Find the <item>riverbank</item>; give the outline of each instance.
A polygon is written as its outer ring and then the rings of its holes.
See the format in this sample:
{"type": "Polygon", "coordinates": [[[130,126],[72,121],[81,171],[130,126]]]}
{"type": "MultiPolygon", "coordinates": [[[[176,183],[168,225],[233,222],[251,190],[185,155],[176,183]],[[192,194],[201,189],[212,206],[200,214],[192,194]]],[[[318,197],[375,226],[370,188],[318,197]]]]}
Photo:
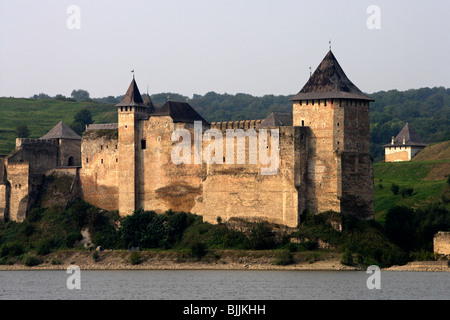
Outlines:
{"type": "MultiPolygon", "coordinates": [[[[33,266],[27,266],[19,259],[12,264],[0,265],[0,271],[9,270],[65,270],[72,265],[77,265],[82,270],[305,270],[328,271],[345,271],[366,270],[344,265],[340,261],[340,254],[329,252],[316,252],[312,251],[306,252],[292,253],[292,262],[286,265],[276,265],[277,255],[276,251],[216,250],[208,253],[200,259],[193,258],[189,252],[165,251],[141,251],[134,254],[139,256],[139,261],[131,262],[132,252],[122,250],[97,252],[72,250],[73,251],[60,251],[54,252],[40,258],[40,264],[33,266]]],[[[393,271],[440,271],[449,272],[448,262],[412,262],[402,266],[394,266],[382,270],[393,271]]]]}
{"type": "Polygon", "coordinates": [[[141,251],[136,253],[140,258],[138,263],[132,264],[130,259],[133,252],[117,250],[119,251],[105,251],[97,253],[98,257],[94,260],[94,252],[88,251],[60,251],[51,253],[41,258],[41,264],[30,267],[24,265],[22,261],[17,261],[13,264],[7,265],[0,265],[0,270],[65,270],[71,265],[77,265],[83,270],[359,270],[356,268],[340,264],[340,255],[333,253],[304,252],[291,254],[294,262],[283,266],[275,264],[276,258],[276,251],[216,250],[207,254],[200,259],[195,259],[187,252],[165,251],[141,251]]]}

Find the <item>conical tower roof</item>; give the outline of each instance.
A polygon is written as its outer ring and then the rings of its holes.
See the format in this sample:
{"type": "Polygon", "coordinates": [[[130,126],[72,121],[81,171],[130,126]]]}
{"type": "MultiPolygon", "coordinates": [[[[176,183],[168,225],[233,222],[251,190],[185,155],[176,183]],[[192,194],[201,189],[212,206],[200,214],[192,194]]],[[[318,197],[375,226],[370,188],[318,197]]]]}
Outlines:
{"type": "Polygon", "coordinates": [[[57,125],[50,130],[47,134],[40,138],[41,139],[64,139],[81,140],[82,138],[71,129],[71,128],[61,121],[57,124],[57,125]]]}
{"type": "Polygon", "coordinates": [[[396,137],[394,139],[393,143],[387,144],[384,146],[427,146],[427,145],[411,126],[407,123],[406,124],[396,137]]]}
{"type": "Polygon", "coordinates": [[[373,99],[367,96],[349,80],[331,50],[330,50],[299,93],[289,100],[294,101],[320,99],[341,98],[346,99],[359,99],[363,100],[374,101],[373,99]]]}
{"type": "Polygon", "coordinates": [[[147,93],[143,102],[144,104],[148,109],[149,113],[154,113],[156,109],[153,103],[149,94],[147,93]]]}
{"type": "Polygon", "coordinates": [[[122,101],[118,104],[115,106],[143,106],[144,103],[133,75],[133,79],[122,101]]]}

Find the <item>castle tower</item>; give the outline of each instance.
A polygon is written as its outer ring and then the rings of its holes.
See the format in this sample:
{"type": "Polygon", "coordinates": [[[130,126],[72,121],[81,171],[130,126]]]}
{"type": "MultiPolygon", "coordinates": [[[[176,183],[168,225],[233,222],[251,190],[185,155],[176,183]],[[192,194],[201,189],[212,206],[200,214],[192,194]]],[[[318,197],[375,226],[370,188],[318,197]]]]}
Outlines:
{"type": "Polygon", "coordinates": [[[364,94],[348,79],[331,50],[330,50],[308,81],[298,94],[291,98],[293,102],[293,126],[309,126],[309,152],[306,195],[307,201],[307,208],[317,213],[329,210],[352,214],[364,219],[373,218],[373,174],[372,161],[370,157],[370,144],[369,103],[374,100],[364,94]]]}
{"type": "Polygon", "coordinates": [[[59,149],[57,166],[81,166],[81,142],[82,138],[77,134],[68,126],[64,122],[60,121],[59,123],[46,134],[39,139],[44,140],[54,139],[58,141],[59,149]]]}
{"type": "Polygon", "coordinates": [[[132,214],[136,209],[138,191],[135,189],[138,185],[136,172],[137,154],[137,149],[139,145],[139,120],[148,118],[148,112],[149,108],[145,105],[133,75],[133,79],[122,101],[116,105],[118,108],[118,128],[119,178],[119,213],[122,215],[132,214]]]}

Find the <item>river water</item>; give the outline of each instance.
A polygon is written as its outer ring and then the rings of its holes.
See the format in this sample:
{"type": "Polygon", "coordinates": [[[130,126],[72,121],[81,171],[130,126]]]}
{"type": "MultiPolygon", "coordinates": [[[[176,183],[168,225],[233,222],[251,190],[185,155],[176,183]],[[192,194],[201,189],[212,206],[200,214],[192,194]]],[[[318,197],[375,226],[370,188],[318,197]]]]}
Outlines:
{"type": "Polygon", "coordinates": [[[410,272],[380,271],[378,280],[379,288],[368,289],[368,283],[371,275],[363,271],[221,271],[214,270],[210,271],[165,270],[89,271],[81,270],[77,273],[63,271],[0,271],[0,300],[10,299],[19,300],[128,300],[132,299],[161,300],[329,300],[333,299],[364,300],[412,300],[450,300],[450,274],[446,272],[410,272]],[[78,288],[74,284],[78,284],[78,288]]]}

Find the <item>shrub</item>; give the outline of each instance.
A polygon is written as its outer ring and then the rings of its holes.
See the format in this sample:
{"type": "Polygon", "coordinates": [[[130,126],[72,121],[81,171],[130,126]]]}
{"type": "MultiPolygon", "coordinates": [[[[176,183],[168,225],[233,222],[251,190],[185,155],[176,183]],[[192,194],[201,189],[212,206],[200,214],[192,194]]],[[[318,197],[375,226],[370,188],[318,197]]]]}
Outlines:
{"type": "Polygon", "coordinates": [[[229,248],[234,248],[236,249],[243,248],[247,238],[244,233],[228,228],[225,224],[220,224],[218,225],[214,225],[209,232],[211,236],[210,240],[208,241],[209,247],[220,248],[224,249],[229,248]]]}
{"type": "Polygon", "coordinates": [[[142,259],[140,252],[136,251],[133,251],[130,255],[129,259],[129,263],[133,265],[137,265],[141,263],[141,259],[142,259]]]}
{"type": "Polygon", "coordinates": [[[67,234],[65,238],[65,244],[68,248],[72,248],[75,244],[78,241],[82,239],[82,237],[81,233],[74,232],[70,232],[72,233],[67,234]]]}
{"type": "Polygon", "coordinates": [[[97,262],[98,261],[100,256],[98,251],[94,251],[92,255],[92,257],[94,261],[95,262],[97,262]]]}
{"type": "Polygon", "coordinates": [[[32,235],[34,233],[35,229],[33,225],[25,222],[23,226],[22,232],[24,236],[28,237],[32,235]]]}
{"type": "Polygon", "coordinates": [[[70,207],[69,211],[76,225],[80,228],[84,227],[86,225],[88,218],[87,212],[91,206],[90,204],[81,200],[77,200],[79,201],[75,201],[70,207]]]}
{"type": "Polygon", "coordinates": [[[9,257],[18,256],[24,253],[24,249],[22,244],[18,242],[13,242],[9,243],[4,243],[0,248],[0,257],[4,257],[9,256],[9,257]]]}
{"type": "Polygon", "coordinates": [[[28,213],[26,217],[26,220],[29,222],[35,222],[39,221],[44,211],[45,210],[39,207],[33,207],[28,213]]]}
{"type": "Polygon", "coordinates": [[[349,250],[345,250],[341,258],[341,262],[343,265],[352,266],[353,266],[353,256],[349,250]]]}
{"type": "Polygon", "coordinates": [[[197,260],[199,260],[205,256],[207,252],[205,243],[200,242],[196,242],[198,243],[194,243],[191,247],[191,253],[193,257],[197,258],[197,260]]]}
{"type": "Polygon", "coordinates": [[[401,190],[401,194],[403,198],[405,198],[411,196],[413,194],[414,190],[413,188],[405,188],[401,190]]]}
{"type": "Polygon", "coordinates": [[[296,252],[298,249],[297,245],[294,243],[289,243],[287,246],[287,247],[290,253],[291,252],[296,252]]]}
{"type": "Polygon", "coordinates": [[[292,254],[287,250],[281,250],[277,252],[273,261],[273,264],[278,265],[288,265],[294,263],[294,260],[292,254]]]}
{"type": "MultiPolygon", "coordinates": [[[[388,237],[384,234],[381,226],[377,223],[373,221],[364,221],[348,215],[346,215],[344,220],[343,233],[343,242],[341,248],[346,258],[341,261],[349,263],[349,254],[353,254],[353,264],[366,265],[377,265],[381,267],[387,267],[395,264],[400,265],[407,262],[408,255],[401,248],[389,241],[388,237]]],[[[390,217],[397,217],[397,214],[391,212],[390,217]]],[[[398,211],[408,216],[408,212],[403,212],[403,209],[398,211]]],[[[386,226],[388,223],[388,215],[386,218],[386,226]]]]}
{"type": "Polygon", "coordinates": [[[37,254],[40,255],[45,255],[50,253],[52,249],[53,245],[53,244],[52,240],[48,239],[42,239],[38,242],[37,247],[37,254]]]}
{"type": "Polygon", "coordinates": [[[264,222],[256,224],[252,229],[249,235],[246,245],[247,249],[260,250],[270,249],[274,247],[276,243],[274,235],[268,223],[264,222]]]}
{"type": "Polygon", "coordinates": [[[393,194],[396,195],[397,195],[400,189],[399,185],[398,185],[394,183],[390,186],[392,187],[390,188],[393,194]]]}
{"type": "Polygon", "coordinates": [[[24,266],[25,265],[30,267],[38,265],[42,263],[42,260],[36,256],[34,256],[36,255],[26,254],[23,259],[24,266]]]}
{"type": "Polygon", "coordinates": [[[0,265],[13,265],[15,263],[15,259],[12,259],[7,257],[4,257],[0,258],[0,265]]]}

